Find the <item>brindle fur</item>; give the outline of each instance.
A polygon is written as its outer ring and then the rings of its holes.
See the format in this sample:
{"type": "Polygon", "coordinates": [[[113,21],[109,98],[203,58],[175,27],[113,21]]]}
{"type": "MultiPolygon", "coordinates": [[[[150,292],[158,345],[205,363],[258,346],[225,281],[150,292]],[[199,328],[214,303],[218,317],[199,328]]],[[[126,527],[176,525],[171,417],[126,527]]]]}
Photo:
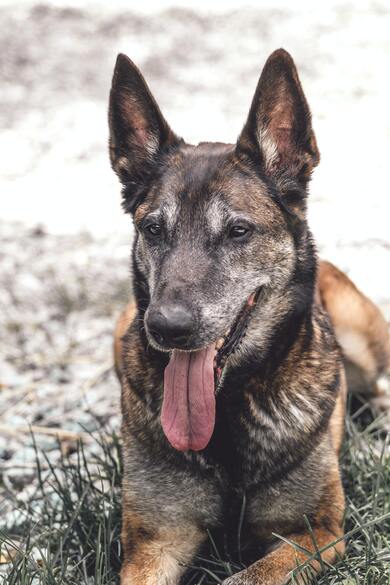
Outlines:
{"type": "Polygon", "coordinates": [[[256,91],[247,121],[236,145],[202,143],[197,146],[187,145],[169,129],[138,70],[126,56],[118,56],[110,99],[110,152],[112,165],[123,184],[124,208],[134,215],[136,231],[133,250],[134,300],[119,317],[115,342],[116,367],[122,384],[123,442],[123,556],[121,585],[176,585],[211,530],[220,527],[236,530],[235,522],[245,496],[243,546],[256,551],[251,566],[224,581],[225,585],[281,585],[288,581],[295,566],[323,547],[322,560],[310,559],[314,572],[343,555],[343,527],[344,501],[338,459],[342,439],[346,385],[342,355],[332,327],[344,330],[339,340],[346,359],[358,369],[371,387],[388,362],[388,333],[381,314],[335,266],[325,263],[318,270],[315,249],[305,218],[307,183],[319,156],[307,106],[292,59],[284,50],[277,50],[267,61],[256,91]],[[148,334],[148,316],[150,309],[164,299],[184,299],[196,316],[196,327],[186,349],[202,348],[225,332],[250,294],[261,286],[261,291],[242,344],[228,360],[217,402],[216,426],[210,444],[201,452],[178,452],[169,445],[160,423],[164,370],[170,357],[148,334]],[[249,219],[255,227],[248,242],[233,245],[223,236],[227,223],[237,217],[249,219]],[[156,217],[164,226],[164,237],[158,244],[145,237],[144,221],[156,217]],[[336,291],[347,307],[352,296],[360,309],[344,315],[332,293],[336,291]],[[369,360],[349,350],[356,336],[365,341],[369,360]],[[277,534],[300,545],[299,552],[273,535],[277,534]],[[373,325],[369,325],[370,314],[376,316],[373,325]],[[306,524],[310,523],[316,543],[306,524]]]}

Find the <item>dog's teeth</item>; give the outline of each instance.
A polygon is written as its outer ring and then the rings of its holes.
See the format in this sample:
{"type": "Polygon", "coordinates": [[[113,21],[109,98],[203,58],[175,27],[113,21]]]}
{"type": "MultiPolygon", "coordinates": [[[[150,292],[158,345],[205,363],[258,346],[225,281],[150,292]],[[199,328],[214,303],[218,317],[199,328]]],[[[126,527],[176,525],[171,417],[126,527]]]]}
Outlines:
{"type": "Polygon", "coordinates": [[[216,347],[219,351],[223,345],[225,340],[223,339],[225,338],[221,338],[217,340],[216,345],[216,347]]]}

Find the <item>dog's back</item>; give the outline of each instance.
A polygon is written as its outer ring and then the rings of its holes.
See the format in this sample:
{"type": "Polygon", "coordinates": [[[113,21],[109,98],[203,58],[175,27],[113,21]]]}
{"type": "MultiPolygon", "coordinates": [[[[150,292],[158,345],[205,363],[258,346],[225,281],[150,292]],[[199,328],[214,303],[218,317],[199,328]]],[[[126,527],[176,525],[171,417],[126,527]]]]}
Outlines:
{"type": "Polygon", "coordinates": [[[386,399],[376,381],[386,372],[390,362],[390,350],[389,329],[382,313],[379,309],[368,297],[364,295],[346,275],[330,262],[323,261],[319,263],[318,290],[320,300],[330,316],[337,339],[342,349],[349,390],[370,395],[377,398],[376,405],[380,407],[379,397],[383,395],[383,401],[386,399]]]}

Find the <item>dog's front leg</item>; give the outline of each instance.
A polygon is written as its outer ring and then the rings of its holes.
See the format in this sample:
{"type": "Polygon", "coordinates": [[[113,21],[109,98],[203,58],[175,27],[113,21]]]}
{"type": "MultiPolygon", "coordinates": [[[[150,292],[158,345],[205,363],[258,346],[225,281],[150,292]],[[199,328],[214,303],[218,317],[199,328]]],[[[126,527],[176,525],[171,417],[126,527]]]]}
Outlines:
{"type": "Polygon", "coordinates": [[[285,538],[297,546],[294,546],[284,542],[276,549],[269,553],[263,558],[242,571],[223,581],[223,585],[283,585],[289,582],[294,574],[295,583],[308,583],[308,576],[321,572],[328,564],[332,564],[343,555],[345,546],[342,540],[329,547],[321,553],[321,559],[318,554],[316,558],[308,561],[309,573],[303,568],[301,572],[296,568],[305,562],[320,549],[325,548],[333,543],[343,534],[342,529],[338,526],[331,530],[324,525],[313,529],[312,533],[308,532],[289,535],[285,538]]]}
{"type": "Polygon", "coordinates": [[[166,527],[162,526],[155,530],[151,530],[143,526],[135,515],[125,513],[123,517],[122,535],[123,557],[121,576],[121,585],[178,585],[181,576],[191,561],[205,536],[197,527],[189,525],[185,526],[166,527]]]}

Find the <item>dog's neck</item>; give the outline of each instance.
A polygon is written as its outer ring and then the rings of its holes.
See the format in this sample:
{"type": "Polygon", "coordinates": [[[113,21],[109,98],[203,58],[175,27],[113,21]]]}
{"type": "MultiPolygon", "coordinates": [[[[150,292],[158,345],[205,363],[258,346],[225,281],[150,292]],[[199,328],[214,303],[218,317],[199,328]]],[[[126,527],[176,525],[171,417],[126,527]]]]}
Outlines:
{"type": "Polygon", "coordinates": [[[310,447],[315,448],[321,438],[334,407],[340,379],[339,361],[340,357],[334,337],[321,307],[314,301],[308,311],[286,312],[280,320],[267,323],[256,333],[263,314],[261,310],[256,313],[247,342],[247,355],[228,367],[217,400],[216,429],[208,450],[210,460],[220,462],[237,484],[244,485],[249,489],[252,485],[284,476],[304,458],[310,447]]]}

